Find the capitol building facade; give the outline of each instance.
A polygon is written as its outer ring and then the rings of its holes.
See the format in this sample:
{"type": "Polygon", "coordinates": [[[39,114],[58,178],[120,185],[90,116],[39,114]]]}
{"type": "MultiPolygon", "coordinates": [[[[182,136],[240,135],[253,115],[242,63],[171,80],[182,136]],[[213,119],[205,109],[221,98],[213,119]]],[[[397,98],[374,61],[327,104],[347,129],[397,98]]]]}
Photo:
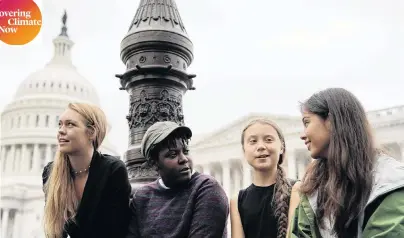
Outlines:
{"type": "MultiPolygon", "coordinates": [[[[68,103],[74,101],[86,102],[99,105],[99,99],[96,89],[84,78],[78,73],[71,60],[71,52],[73,45],[64,26],[60,35],[54,39],[54,55],[50,62],[42,69],[30,75],[19,87],[12,102],[7,105],[1,115],[1,150],[0,159],[1,181],[1,207],[0,238],[37,238],[44,237],[42,229],[42,218],[44,207],[44,199],[41,176],[43,167],[49,162],[53,160],[57,145],[56,137],[58,122],[58,117],[65,109],[68,103]]],[[[231,123],[216,132],[196,138],[191,141],[191,150],[196,170],[213,176],[222,184],[229,197],[236,194],[238,190],[247,186],[251,183],[251,171],[250,167],[243,158],[240,140],[242,130],[249,121],[259,118],[267,118],[276,122],[283,129],[286,139],[287,159],[283,165],[290,178],[301,178],[307,166],[311,159],[304,144],[299,138],[300,133],[303,128],[300,117],[260,114],[251,114],[231,123]]],[[[368,112],[368,116],[373,126],[378,143],[387,148],[394,157],[404,161],[404,105],[375,111],[368,112]]],[[[114,146],[109,142],[107,137],[101,148],[101,152],[117,156],[114,146]]]]}
{"type": "MultiPolygon", "coordinates": [[[[211,134],[198,139],[192,143],[191,152],[193,157],[196,170],[214,176],[222,185],[229,196],[234,196],[242,188],[249,186],[252,180],[252,172],[250,167],[244,159],[241,144],[241,135],[242,131],[247,124],[254,119],[263,118],[270,119],[277,123],[284,132],[286,143],[286,161],[283,162],[283,166],[289,177],[295,179],[301,179],[303,176],[308,165],[312,160],[304,143],[300,138],[303,127],[300,117],[285,116],[265,114],[251,114],[234,122],[211,134]]],[[[367,114],[374,130],[375,139],[377,144],[395,158],[404,162],[404,105],[375,111],[371,111],[367,114]]]]}
{"type": "MultiPolygon", "coordinates": [[[[46,66],[28,76],[19,86],[12,101],[5,108],[1,114],[1,151],[0,156],[1,192],[0,205],[1,211],[0,238],[35,238],[44,237],[43,233],[42,218],[44,207],[44,194],[42,188],[42,175],[43,167],[49,162],[53,160],[57,147],[56,135],[58,126],[59,116],[67,107],[69,102],[85,102],[100,106],[99,98],[96,90],[90,82],[81,76],[73,64],[71,58],[71,51],[74,44],[68,36],[66,26],[63,26],[61,33],[53,40],[54,48],[54,56],[46,66]]],[[[110,143],[107,136],[100,148],[101,153],[117,155],[115,147],[110,143]]]]}

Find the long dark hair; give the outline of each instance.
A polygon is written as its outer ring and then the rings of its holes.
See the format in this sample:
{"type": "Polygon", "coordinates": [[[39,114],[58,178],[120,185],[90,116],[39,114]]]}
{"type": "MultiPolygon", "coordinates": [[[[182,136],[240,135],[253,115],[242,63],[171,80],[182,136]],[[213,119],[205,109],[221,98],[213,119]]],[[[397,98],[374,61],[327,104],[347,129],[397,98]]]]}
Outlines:
{"type": "Polygon", "coordinates": [[[310,164],[304,177],[301,192],[310,195],[318,190],[317,211],[317,218],[321,227],[324,227],[323,220],[325,217],[335,222],[333,226],[333,231],[339,237],[351,237],[357,233],[357,228],[358,224],[357,217],[364,209],[370,195],[373,183],[372,172],[374,165],[374,160],[377,152],[375,148],[370,124],[368,121],[365,110],[359,101],[353,94],[346,90],[341,88],[329,88],[313,95],[301,105],[302,112],[308,112],[313,113],[330,122],[330,141],[328,151],[328,155],[326,159],[319,159],[310,164]]]}
{"type": "Polygon", "coordinates": [[[271,204],[274,209],[274,213],[276,218],[278,222],[277,226],[278,228],[277,237],[282,238],[286,237],[288,222],[288,214],[290,197],[291,189],[291,185],[285,175],[284,169],[280,166],[286,158],[285,159],[286,147],[285,142],[285,138],[281,130],[277,124],[269,120],[265,119],[259,119],[251,121],[243,130],[241,137],[241,143],[244,150],[244,143],[245,131],[251,126],[258,123],[271,126],[275,129],[281,141],[283,148],[283,152],[280,156],[279,161],[277,167],[277,171],[274,196],[271,204]]]}

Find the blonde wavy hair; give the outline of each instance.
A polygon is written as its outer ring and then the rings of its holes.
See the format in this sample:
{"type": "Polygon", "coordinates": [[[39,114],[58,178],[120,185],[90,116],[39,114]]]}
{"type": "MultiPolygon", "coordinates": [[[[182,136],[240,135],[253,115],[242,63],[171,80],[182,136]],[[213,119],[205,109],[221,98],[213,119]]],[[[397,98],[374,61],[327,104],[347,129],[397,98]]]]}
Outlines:
{"type": "MultiPolygon", "coordinates": [[[[76,211],[79,203],[74,188],[74,179],[70,172],[70,164],[67,155],[57,150],[49,178],[44,187],[46,201],[44,215],[44,229],[46,237],[57,238],[62,237],[64,230],[64,226],[66,222],[75,222],[76,211]]],[[[82,103],[69,103],[68,108],[78,113],[85,119],[84,124],[95,133],[95,139],[93,142],[94,150],[98,150],[105,137],[107,130],[107,121],[104,112],[98,107],[90,104],[82,103]]]]}

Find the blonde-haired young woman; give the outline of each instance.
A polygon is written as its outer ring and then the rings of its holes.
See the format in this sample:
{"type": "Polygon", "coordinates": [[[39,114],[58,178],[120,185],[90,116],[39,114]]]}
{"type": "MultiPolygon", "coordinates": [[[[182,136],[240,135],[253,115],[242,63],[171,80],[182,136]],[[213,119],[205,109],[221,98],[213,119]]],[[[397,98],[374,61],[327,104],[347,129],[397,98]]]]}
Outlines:
{"type": "Polygon", "coordinates": [[[69,237],[73,238],[80,237],[90,238],[94,237],[117,238],[124,237],[127,229],[129,217],[129,201],[131,190],[125,165],[122,161],[112,156],[99,153],[97,150],[105,138],[107,127],[106,117],[102,110],[95,106],[83,103],[71,103],[60,117],[57,137],[59,146],[54,161],[46,165],[42,174],[46,202],[44,216],[44,228],[46,236],[52,238],[69,237]]]}

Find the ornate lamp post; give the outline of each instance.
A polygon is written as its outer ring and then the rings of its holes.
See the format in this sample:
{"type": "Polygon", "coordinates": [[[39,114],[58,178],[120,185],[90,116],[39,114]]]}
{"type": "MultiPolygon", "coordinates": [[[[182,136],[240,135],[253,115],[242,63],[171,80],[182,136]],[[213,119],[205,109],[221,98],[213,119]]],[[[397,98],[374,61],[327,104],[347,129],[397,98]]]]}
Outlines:
{"type": "Polygon", "coordinates": [[[119,89],[128,91],[130,98],[130,108],[127,117],[129,128],[129,144],[128,149],[124,156],[131,182],[135,184],[141,184],[155,180],[157,176],[157,172],[145,164],[145,160],[140,153],[140,143],[145,132],[154,122],[169,120],[181,124],[185,123],[182,107],[182,97],[187,90],[193,90],[193,79],[196,75],[188,74],[187,69],[193,61],[193,45],[187,34],[174,0],[141,0],[135,16],[126,35],[121,43],[121,58],[126,67],[126,73],[117,76],[120,80],[122,87],[119,89]]]}

